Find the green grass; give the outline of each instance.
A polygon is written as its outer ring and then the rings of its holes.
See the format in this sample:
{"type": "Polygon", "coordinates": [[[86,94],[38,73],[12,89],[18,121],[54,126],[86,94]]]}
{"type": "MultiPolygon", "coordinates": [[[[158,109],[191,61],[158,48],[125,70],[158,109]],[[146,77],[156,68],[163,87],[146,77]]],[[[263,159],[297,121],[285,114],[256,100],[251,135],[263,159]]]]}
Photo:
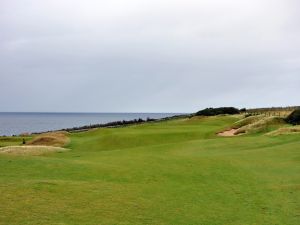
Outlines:
{"type": "Polygon", "coordinates": [[[300,134],[272,137],[258,134],[233,137],[217,137],[215,133],[233,124],[238,118],[231,116],[216,116],[218,117],[185,119],[120,128],[101,129],[71,135],[70,151],[61,153],[52,153],[46,156],[14,156],[0,155],[0,224],[16,225],[39,224],[61,225],[65,224],[104,225],[168,225],[298,225],[300,220],[300,134]]]}
{"type": "Polygon", "coordinates": [[[14,145],[16,146],[18,145],[22,145],[23,142],[23,138],[26,142],[27,141],[32,138],[30,137],[0,137],[0,147],[10,146],[14,145]]]}

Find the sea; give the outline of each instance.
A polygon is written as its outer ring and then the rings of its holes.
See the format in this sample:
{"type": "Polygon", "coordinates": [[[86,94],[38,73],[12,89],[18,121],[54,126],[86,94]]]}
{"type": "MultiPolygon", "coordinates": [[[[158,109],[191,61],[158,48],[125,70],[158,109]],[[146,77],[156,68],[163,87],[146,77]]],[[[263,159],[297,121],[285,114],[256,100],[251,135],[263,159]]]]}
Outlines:
{"type": "Polygon", "coordinates": [[[154,119],[158,119],[176,115],[178,115],[181,113],[44,113],[28,112],[24,113],[18,112],[0,112],[0,136],[9,136],[22,134],[27,133],[43,132],[83,126],[87,125],[100,124],[117,121],[124,120],[145,119],[149,118],[154,119]]]}

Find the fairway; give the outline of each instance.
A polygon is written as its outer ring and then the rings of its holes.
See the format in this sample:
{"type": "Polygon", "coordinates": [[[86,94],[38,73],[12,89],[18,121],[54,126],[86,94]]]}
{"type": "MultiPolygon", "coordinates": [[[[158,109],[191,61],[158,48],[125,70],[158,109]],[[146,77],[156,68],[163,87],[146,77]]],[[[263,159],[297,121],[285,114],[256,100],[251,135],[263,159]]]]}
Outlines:
{"type": "MultiPolygon", "coordinates": [[[[69,151],[56,152],[37,156],[0,154],[0,225],[142,225],[300,225],[300,134],[269,136],[262,133],[249,134],[231,137],[221,137],[216,134],[228,128],[241,116],[214,116],[212,117],[197,117],[142,124],[116,128],[102,128],[69,135],[70,140],[66,147],[69,151]]],[[[0,146],[20,144],[21,138],[13,138],[9,140],[0,140],[0,146]]]]}

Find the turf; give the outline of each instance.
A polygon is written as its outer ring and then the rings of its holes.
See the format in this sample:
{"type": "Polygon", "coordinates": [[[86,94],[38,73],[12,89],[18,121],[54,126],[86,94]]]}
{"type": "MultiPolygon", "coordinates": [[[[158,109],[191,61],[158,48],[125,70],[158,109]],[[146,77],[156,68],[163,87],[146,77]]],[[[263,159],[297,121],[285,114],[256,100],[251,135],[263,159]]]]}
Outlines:
{"type": "Polygon", "coordinates": [[[184,119],[119,128],[104,128],[70,135],[71,142],[67,147],[71,149],[69,152],[53,153],[43,156],[16,156],[0,155],[0,224],[42,224],[61,225],[65,224],[104,225],[153,225],[289,225],[298,225],[300,220],[300,134],[273,136],[263,135],[248,135],[233,137],[219,137],[215,134],[233,124],[239,119],[233,116],[215,116],[217,117],[184,119]]]}

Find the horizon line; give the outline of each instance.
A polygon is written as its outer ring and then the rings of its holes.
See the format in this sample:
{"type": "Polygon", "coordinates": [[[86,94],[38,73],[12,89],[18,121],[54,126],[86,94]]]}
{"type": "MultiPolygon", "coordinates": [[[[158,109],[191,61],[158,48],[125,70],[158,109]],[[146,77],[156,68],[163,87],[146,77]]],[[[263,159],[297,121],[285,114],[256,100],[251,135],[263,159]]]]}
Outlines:
{"type": "Polygon", "coordinates": [[[166,113],[170,114],[170,113],[174,114],[178,113],[179,114],[187,114],[191,112],[77,112],[73,111],[65,112],[67,111],[63,112],[53,111],[54,112],[48,111],[0,111],[0,113],[79,113],[94,114],[109,113],[113,114],[124,113],[141,113],[145,114],[154,113],[152,114],[166,113]]]}

